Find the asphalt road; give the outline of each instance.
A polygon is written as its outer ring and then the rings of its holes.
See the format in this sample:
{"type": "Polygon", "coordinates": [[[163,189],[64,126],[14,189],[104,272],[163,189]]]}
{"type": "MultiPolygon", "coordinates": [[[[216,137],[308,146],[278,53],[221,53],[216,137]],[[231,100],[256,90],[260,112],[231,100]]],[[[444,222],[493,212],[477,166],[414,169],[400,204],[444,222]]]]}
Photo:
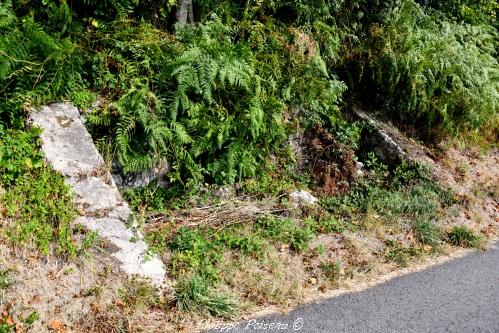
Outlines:
{"type": "Polygon", "coordinates": [[[235,328],[221,327],[210,332],[320,332],[434,332],[499,332],[499,242],[488,251],[472,253],[461,258],[415,273],[399,277],[370,289],[355,293],[347,294],[318,303],[303,306],[296,309],[288,315],[276,315],[239,323],[235,328]]]}

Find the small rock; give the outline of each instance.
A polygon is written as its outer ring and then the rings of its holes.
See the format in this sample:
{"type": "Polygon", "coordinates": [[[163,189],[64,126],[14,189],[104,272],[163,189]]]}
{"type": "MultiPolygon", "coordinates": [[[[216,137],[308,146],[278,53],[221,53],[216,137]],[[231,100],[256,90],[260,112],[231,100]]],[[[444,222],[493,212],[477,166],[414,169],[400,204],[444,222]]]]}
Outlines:
{"type": "Polygon", "coordinates": [[[364,164],[361,162],[357,161],[356,164],[356,172],[357,176],[363,176],[364,174],[364,164]]]}
{"type": "Polygon", "coordinates": [[[234,196],[235,193],[234,188],[233,188],[229,186],[222,186],[214,192],[214,196],[222,200],[224,200],[228,199],[233,196],[234,196]]]}
{"type": "Polygon", "coordinates": [[[113,162],[112,169],[112,177],[116,185],[120,188],[141,188],[145,187],[151,183],[151,182],[155,181],[162,186],[166,185],[165,177],[169,171],[169,164],[165,161],[158,161],[155,167],[150,170],[128,175],[124,175],[122,172],[122,168],[118,162],[113,162]]]}
{"type": "Polygon", "coordinates": [[[303,190],[299,190],[301,191],[296,191],[292,192],[289,196],[291,202],[297,203],[300,204],[313,205],[317,203],[318,199],[308,192],[303,190]]]}

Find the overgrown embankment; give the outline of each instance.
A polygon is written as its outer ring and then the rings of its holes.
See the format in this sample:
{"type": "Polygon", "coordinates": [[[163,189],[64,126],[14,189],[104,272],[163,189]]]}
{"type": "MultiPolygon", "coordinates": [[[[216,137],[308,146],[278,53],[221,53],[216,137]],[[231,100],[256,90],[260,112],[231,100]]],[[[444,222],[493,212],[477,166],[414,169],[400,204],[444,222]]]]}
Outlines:
{"type": "MultiPolygon", "coordinates": [[[[162,256],[172,278],[172,292],[159,300],[145,284],[130,284],[107,313],[100,306],[86,312],[117,330],[127,326],[126,315],[150,313],[151,308],[182,315],[229,317],[257,306],[295,304],[307,293],[332,288],[353,277],[409,264],[413,258],[447,251],[450,245],[481,246],[484,236],[496,234],[491,218],[498,192],[487,185],[471,186],[465,176],[468,162],[482,163],[479,155],[464,156],[461,149],[446,164],[440,161],[446,153],[436,147],[441,138],[487,146],[497,146],[499,89],[497,2],[490,0],[417,1],[413,0],[251,1],[198,0],[118,1],[8,1],[0,2],[0,241],[11,249],[22,247],[44,256],[67,262],[106,247],[70,221],[75,215],[70,193],[58,175],[48,168],[39,151],[37,130],[26,129],[26,115],[40,104],[67,99],[79,107],[107,165],[126,179],[161,169],[160,179],[141,189],[129,189],[123,193],[135,209],[152,248],[162,256]],[[424,166],[385,166],[363,143],[362,135],[369,132],[369,123],[351,120],[346,113],[351,100],[360,100],[408,134],[429,143],[435,151],[437,170],[444,181],[449,170],[457,170],[450,181],[436,184],[424,166]],[[295,189],[307,190],[319,198],[318,206],[292,201],[295,189]],[[485,202],[488,208],[475,217],[470,208],[485,202]]],[[[487,159],[497,158],[492,149],[487,159]]],[[[0,325],[12,327],[2,318],[0,325]]]]}

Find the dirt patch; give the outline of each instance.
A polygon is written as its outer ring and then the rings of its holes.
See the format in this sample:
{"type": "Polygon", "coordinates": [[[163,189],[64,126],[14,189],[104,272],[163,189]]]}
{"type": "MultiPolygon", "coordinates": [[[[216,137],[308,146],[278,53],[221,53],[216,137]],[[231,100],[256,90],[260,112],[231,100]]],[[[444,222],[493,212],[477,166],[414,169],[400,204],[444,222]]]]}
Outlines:
{"type": "Polygon", "coordinates": [[[488,237],[497,237],[499,232],[499,148],[492,149],[485,153],[481,153],[478,149],[462,150],[452,147],[446,148],[446,153],[434,163],[434,174],[439,182],[450,187],[455,194],[459,205],[453,208],[453,215],[446,221],[450,225],[454,225],[465,224],[488,237]]]}
{"type": "Polygon", "coordinates": [[[8,310],[14,321],[22,320],[35,312],[38,318],[29,328],[28,332],[123,332],[123,328],[128,332],[164,332],[173,331],[172,327],[165,319],[164,313],[160,316],[153,311],[134,312],[123,306],[120,296],[120,290],[126,290],[127,278],[119,269],[119,265],[106,251],[95,249],[85,257],[72,262],[53,256],[43,257],[28,249],[11,248],[0,243],[0,270],[8,272],[9,286],[0,290],[0,310],[8,310]],[[154,327],[161,326],[162,330],[147,330],[153,322],[154,327]]]}

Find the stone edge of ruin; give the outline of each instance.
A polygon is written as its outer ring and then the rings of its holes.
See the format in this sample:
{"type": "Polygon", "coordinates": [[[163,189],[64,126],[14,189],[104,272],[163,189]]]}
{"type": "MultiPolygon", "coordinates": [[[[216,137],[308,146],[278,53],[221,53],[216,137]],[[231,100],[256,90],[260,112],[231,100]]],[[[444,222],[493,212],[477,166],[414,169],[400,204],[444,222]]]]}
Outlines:
{"type": "Polygon", "coordinates": [[[29,119],[30,126],[35,126],[43,129],[40,136],[42,143],[41,148],[49,165],[56,171],[63,175],[66,183],[72,188],[74,195],[74,201],[80,216],[76,218],[75,223],[83,225],[90,230],[94,231],[114,245],[117,250],[111,255],[120,262],[121,270],[130,275],[136,275],[150,279],[151,283],[158,287],[166,286],[166,273],[158,256],[149,254],[148,247],[140,233],[135,230],[135,221],[130,229],[125,225],[133,219],[133,214],[127,203],[123,200],[101,156],[97,150],[90,135],[81,119],[78,109],[68,102],[62,102],[43,106],[31,112],[29,119]]]}

